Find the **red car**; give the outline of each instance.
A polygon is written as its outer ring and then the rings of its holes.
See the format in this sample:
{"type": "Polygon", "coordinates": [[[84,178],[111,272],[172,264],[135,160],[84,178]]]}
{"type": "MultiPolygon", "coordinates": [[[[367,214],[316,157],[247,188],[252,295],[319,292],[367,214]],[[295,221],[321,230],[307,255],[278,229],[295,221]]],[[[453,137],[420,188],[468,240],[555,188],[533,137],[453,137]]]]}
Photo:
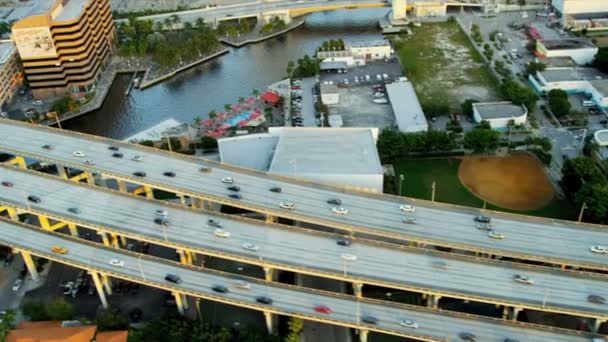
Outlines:
{"type": "Polygon", "coordinates": [[[6,187],[12,187],[13,185],[13,183],[7,181],[3,181],[1,184],[6,187]]]}
{"type": "Polygon", "coordinates": [[[314,309],[316,312],[326,314],[331,314],[332,310],[328,307],[323,305],[317,305],[319,306],[315,306],[314,309]]]}

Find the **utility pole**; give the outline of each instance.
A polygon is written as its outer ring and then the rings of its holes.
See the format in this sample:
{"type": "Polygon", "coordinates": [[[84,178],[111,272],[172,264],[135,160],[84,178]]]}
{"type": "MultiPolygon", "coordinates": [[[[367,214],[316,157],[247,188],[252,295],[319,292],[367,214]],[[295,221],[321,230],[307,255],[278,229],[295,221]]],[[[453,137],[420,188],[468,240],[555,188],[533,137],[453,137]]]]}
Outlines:
{"type": "Polygon", "coordinates": [[[433,202],[435,201],[435,197],[436,183],[437,182],[433,181],[432,186],[432,192],[431,201],[433,202]]]}
{"type": "Polygon", "coordinates": [[[399,174],[399,184],[398,195],[401,196],[402,194],[402,183],[404,179],[404,178],[403,174],[399,174]]]}
{"type": "Polygon", "coordinates": [[[581,207],[580,212],[578,218],[578,222],[580,223],[582,219],[585,209],[587,208],[586,203],[587,202],[584,202],[581,207]]]}

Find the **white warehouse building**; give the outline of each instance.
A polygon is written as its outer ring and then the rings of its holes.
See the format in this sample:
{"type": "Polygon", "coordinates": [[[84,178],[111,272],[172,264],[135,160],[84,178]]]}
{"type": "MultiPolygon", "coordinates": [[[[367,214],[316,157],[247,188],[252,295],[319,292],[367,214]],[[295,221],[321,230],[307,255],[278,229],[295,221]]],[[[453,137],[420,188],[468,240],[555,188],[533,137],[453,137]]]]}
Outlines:
{"type": "Polygon", "coordinates": [[[473,113],[475,122],[479,123],[482,121],[487,121],[493,129],[501,130],[507,128],[510,121],[513,120],[515,125],[522,125],[526,123],[528,111],[526,107],[522,105],[516,105],[508,101],[504,101],[500,102],[473,103],[473,113]]]}
{"type": "Polygon", "coordinates": [[[412,84],[404,78],[402,78],[397,81],[385,85],[388,97],[390,101],[399,131],[408,133],[428,131],[428,123],[420,104],[412,84]]]}
{"type": "Polygon", "coordinates": [[[543,71],[529,76],[529,80],[538,93],[545,94],[554,89],[560,89],[570,94],[577,93],[584,93],[597,105],[604,108],[608,108],[608,77],[604,74],[593,68],[548,68],[543,71]]]}
{"type": "Polygon", "coordinates": [[[573,24],[577,21],[592,19],[608,18],[608,1],[604,0],[553,0],[552,3],[553,8],[561,15],[561,23],[564,27],[575,26],[573,24]]]}

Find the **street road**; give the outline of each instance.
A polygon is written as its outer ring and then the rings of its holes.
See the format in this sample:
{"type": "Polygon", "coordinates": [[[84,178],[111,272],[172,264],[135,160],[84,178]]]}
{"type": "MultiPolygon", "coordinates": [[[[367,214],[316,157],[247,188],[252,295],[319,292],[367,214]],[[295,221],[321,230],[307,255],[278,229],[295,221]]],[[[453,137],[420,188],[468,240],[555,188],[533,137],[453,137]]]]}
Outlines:
{"type": "Polygon", "coordinates": [[[586,300],[589,293],[608,297],[608,277],[589,274],[478,259],[414,248],[409,248],[357,239],[351,247],[338,246],[336,242],[338,235],[317,232],[299,228],[265,224],[259,220],[244,219],[217,213],[206,213],[166,203],[123,194],[38,173],[2,166],[0,170],[0,180],[11,182],[13,187],[3,187],[0,193],[0,203],[16,205],[24,210],[43,213],[53,218],[73,222],[77,225],[100,229],[174,248],[183,248],[219,257],[336,279],[397,288],[492,303],[608,319],[608,307],[591,303],[586,300]],[[219,221],[232,236],[226,239],[213,235],[214,228],[206,224],[209,219],[219,221]],[[167,210],[168,228],[153,222],[157,208],[167,210]],[[535,285],[526,285],[512,281],[515,274],[527,275],[534,280],[535,285]],[[259,247],[259,251],[249,251],[242,248],[243,243],[251,243],[259,247]],[[32,203],[26,199],[30,194],[41,198],[40,203],[32,203]],[[357,256],[357,260],[349,261],[342,258],[345,253],[357,256]],[[75,214],[67,210],[76,207],[81,213],[75,214]]]}
{"type": "Polygon", "coordinates": [[[459,333],[465,331],[475,334],[479,341],[502,342],[506,338],[516,338],[523,341],[589,341],[589,337],[560,329],[540,329],[536,326],[520,323],[514,324],[504,321],[462,314],[448,313],[406,305],[386,305],[381,302],[321,291],[307,290],[293,286],[271,283],[245,277],[250,284],[250,290],[237,289],[233,285],[236,281],[225,273],[201,268],[187,267],[171,262],[148,256],[102,246],[60,234],[47,232],[21,224],[16,224],[0,219],[0,242],[11,247],[24,250],[36,255],[84,269],[104,273],[110,276],[199,297],[262,311],[295,316],[339,325],[357,327],[396,335],[416,337],[425,340],[442,340],[456,341],[459,333]],[[163,279],[167,273],[177,274],[184,281],[180,284],[169,283],[163,279]],[[418,329],[402,327],[398,321],[402,319],[412,319],[420,325],[418,329]],[[328,306],[333,312],[328,315],[317,313],[312,308],[321,304],[328,306]],[[256,303],[255,296],[269,296],[273,301],[272,306],[256,303]],[[68,253],[63,255],[50,252],[52,245],[68,248],[68,253]],[[378,324],[361,323],[361,317],[370,315],[378,319],[378,324]],[[221,294],[210,289],[216,285],[223,285],[229,288],[229,293],[221,294]],[[113,259],[123,260],[125,267],[115,267],[108,263],[113,259]]]}

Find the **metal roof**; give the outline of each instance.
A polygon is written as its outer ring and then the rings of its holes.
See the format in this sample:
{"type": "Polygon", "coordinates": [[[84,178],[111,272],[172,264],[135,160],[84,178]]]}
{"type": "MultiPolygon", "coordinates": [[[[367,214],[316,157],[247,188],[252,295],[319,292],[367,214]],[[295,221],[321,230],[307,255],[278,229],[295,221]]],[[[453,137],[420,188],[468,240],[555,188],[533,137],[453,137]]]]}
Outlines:
{"type": "Polygon", "coordinates": [[[482,119],[486,120],[490,119],[511,118],[518,117],[527,114],[526,108],[522,105],[516,105],[511,102],[507,101],[501,102],[475,103],[474,102],[473,106],[478,112],[482,119]]]}
{"type": "Polygon", "coordinates": [[[428,124],[412,84],[408,81],[399,81],[385,85],[399,129],[403,131],[419,131],[428,129],[428,124]],[[424,127],[424,129],[418,129],[424,127]]]}

